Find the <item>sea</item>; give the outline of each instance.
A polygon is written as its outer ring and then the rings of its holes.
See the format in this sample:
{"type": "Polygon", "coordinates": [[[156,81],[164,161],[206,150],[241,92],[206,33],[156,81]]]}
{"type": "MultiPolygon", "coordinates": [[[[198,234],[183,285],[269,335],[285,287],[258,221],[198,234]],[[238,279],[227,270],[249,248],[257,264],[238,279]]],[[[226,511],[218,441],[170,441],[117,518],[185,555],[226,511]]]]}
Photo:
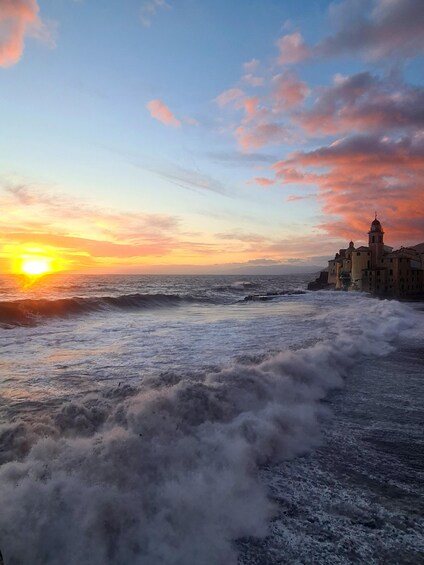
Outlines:
{"type": "Polygon", "coordinates": [[[35,279],[0,276],[0,549],[5,565],[259,565],[294,564],[416,564],[424,562],[424,304],[382,300],[361,293],[305,290],[313,276],[96,276],[57,274],[35,279]]]}

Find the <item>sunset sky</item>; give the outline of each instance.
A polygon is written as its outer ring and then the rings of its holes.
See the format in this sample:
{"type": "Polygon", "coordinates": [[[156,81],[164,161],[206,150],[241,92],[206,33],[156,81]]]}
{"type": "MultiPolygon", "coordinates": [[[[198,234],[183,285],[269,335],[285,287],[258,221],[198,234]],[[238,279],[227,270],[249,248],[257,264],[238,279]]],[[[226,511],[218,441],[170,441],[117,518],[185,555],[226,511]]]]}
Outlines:
{"type": "Polygon", "coordinates": [[[18,255],[44,254],[54,258],[59,269],[95,272],[172,273],[277,272],[285,267],[319,266],[351,239],[362,245],[376,209],[384,228],[386,243],[397,246],[424,242],[424,0],[165,0],[0,0],[0,272],[10,272],[18,255]]]}

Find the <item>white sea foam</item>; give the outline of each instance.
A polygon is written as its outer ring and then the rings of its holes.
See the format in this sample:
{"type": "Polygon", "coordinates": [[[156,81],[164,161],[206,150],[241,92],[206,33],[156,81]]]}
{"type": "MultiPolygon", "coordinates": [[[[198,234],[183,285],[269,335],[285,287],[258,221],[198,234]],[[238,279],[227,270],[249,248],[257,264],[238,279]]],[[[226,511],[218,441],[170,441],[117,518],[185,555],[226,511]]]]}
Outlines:
{"type": "Polygon", "coordinates": [[[34,563],[52,564],[177,565],[220,565],[238,562],[233,541],[242,536],[264,536],[274,508],[257,476],[258,465],[294,457],[311,449],[320,442],[319,425],[326,412],[321,402],[330,390],[341,385],[350,368],[364,356],[381,356],[389,352],[399,334],[413,325],[413,315],[407,307],[394,302],[362,300],[347,303],[337,319],[323,319],[331,328],[333,339],[320,342],[309,348],[282,352],[259,363],[234,363],[220,370],[195,377],[176,376],[163,382],[147,380],[138,392],[116,388],[108,394],[98,394],[65,405],[37,424],[20,422],[3,429],[3,437],[8,438],[4,464],[0,469],[0,546],[7,565],[34,563]]]}

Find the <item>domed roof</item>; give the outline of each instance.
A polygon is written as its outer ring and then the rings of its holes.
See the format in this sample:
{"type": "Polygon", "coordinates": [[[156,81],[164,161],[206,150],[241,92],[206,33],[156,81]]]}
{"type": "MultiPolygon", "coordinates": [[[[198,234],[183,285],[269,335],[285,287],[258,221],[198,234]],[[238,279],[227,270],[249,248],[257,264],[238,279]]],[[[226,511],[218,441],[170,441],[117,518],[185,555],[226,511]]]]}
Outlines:
{"type": "Polygon", "coordinates": [[[374,217],[376,218],[372,221],[371,226],[371,232],[382,232],[382,227],[380,222],[377,218],[377,216],[374,217]]]}

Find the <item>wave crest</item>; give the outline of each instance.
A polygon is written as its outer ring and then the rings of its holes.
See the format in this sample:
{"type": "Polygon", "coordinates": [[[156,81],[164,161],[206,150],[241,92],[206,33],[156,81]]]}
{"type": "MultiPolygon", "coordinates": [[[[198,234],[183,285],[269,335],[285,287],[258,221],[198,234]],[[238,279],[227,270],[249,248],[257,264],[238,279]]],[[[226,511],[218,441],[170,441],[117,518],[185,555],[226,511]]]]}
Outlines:
{"type": "Polygon", "coordinates": [[[5,327],[36,325],[41,319],[59,317],[65,318],[70,316],[111,309],[124,310],[131,310],[170,307],[174,307],[185,303],[202,302],[207,301],[190,295],[152,294],[138,294],[127,294],[129,295],[80,298],[76,297],[51,300],[47,299],[27,299],[4,302],[0,302],[0,326],[5,327]]]}

